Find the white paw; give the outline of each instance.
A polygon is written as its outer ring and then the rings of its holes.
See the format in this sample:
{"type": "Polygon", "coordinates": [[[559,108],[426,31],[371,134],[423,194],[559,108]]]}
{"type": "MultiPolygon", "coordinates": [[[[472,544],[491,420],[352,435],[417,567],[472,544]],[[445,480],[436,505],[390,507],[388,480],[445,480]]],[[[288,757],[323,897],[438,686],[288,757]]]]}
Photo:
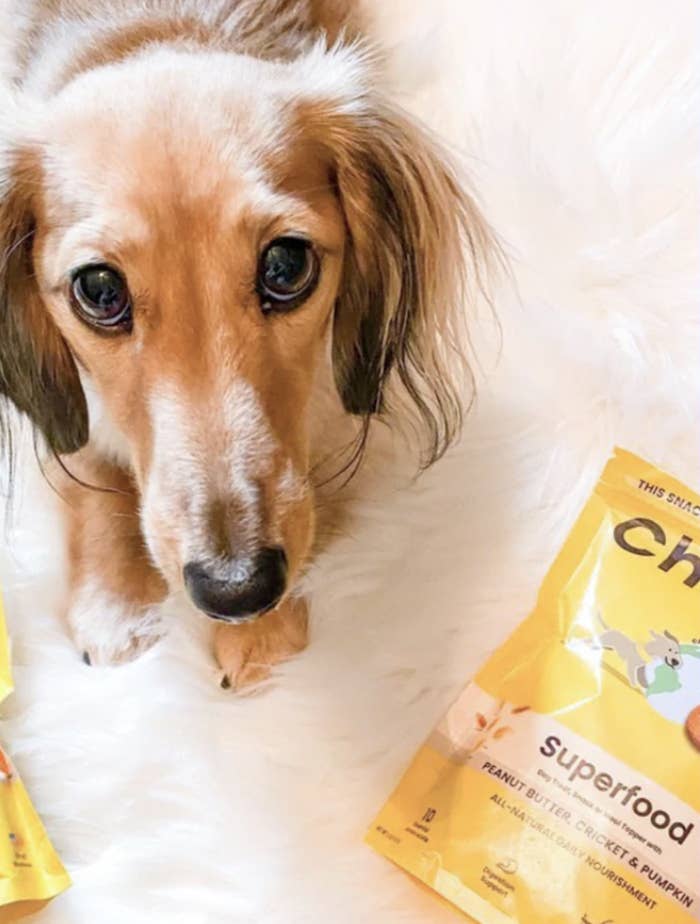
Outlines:
{"type": "Polygon", "coordinates": [[[76,646],[82,654],[84,662],[91,665],[117,665],[133,660],[153,646],[164,634],[159,605],[135,606],[124,598],[110,593],[96,583],[90,581],[74,593],[69,605],[67,617],[76,646]]]}

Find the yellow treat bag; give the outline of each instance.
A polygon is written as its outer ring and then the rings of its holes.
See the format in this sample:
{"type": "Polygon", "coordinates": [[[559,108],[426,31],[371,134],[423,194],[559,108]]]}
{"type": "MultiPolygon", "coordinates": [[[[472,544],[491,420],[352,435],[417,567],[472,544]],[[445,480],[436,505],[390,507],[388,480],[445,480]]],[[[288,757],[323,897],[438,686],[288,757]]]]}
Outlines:
{"type": "Polygon", "coordinates": [[[700,918],[700,496],[630,453],[617,450],[543,583],[534,611],[477,674],[426,742],[368,833],[368,843],[482,924],[687,924],[700,918]]]}
{"type": "MultiPolygon", "coordinates": [[[[70,886],[70,880],[51,844],[39,818],[7,754],[0,747],[0,907],[17,902],[35,902],[50,899],[70,886]]],[[[3,700],[13,689],[6,629],[2,604],[0,599],[0,696],[3,700]]],[[[0,911],[0,921],[9,919],[0,911]]]]}

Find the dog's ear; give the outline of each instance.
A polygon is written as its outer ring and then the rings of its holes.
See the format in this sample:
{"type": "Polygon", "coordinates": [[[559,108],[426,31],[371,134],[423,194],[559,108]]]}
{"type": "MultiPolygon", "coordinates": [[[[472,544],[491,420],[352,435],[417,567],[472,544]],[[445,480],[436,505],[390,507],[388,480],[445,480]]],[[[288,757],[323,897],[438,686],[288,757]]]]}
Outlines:
{"type": "Polygon", "coordinates": [[[381,413],[387,406],[389,377],[393,370],[419,415],[426,435],[424,465],[430,464],[442,455],[460,429],[464,400],[470,400],[471,375],[465,357],[466,336],[462,328],[470,308],[468,290],[479,288],[483,265],[496,250],[491,235],[474,202],[464,190],[446,156],[432,138],[407,115],[368,93],[344,108],[309,103],[304,110],[305,129],[322,141],[347,224],[348,240],[342,281],[334,318],[333,359],[336,382],[347,412],[365,416],[381,413]]]}
{"type": "MultiPolygon", "coordinates": [[[[38,290],[32,260],[34,225],[31,203],[40,186],[40,174],[36,159],[30,151],[3,150],[0,137],[0,394],[28,417],[45,439],[49,449],[56,453],[71,453],[82,447],[88,439],[88,412],[76,365],[68,347],[49,315],[38,290]]],[[[0,435],[9,438],[9,425],[3,415],[0,419],[0,435]]]]}
{"type": "Polygon", "coordinates": [[[664,630],[664,636],[669,640],[675,644],[678,645],[680,644],[679,639],[674,636],[670,631],[666,630],[664,630]]]}

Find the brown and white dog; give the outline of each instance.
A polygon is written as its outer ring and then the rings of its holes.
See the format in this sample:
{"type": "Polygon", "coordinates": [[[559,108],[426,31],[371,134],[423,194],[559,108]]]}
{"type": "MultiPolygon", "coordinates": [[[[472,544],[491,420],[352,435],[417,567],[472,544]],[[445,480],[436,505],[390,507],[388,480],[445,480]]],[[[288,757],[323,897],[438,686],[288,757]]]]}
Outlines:
{"type": "Polygon", "coordinates": [[[88,663],[122,662],[150,646],[161,632],[157,609],[168,593],[185,588],[197,608],[218,621],[215,650],[230,684],[241,688],[306,644],[306,605],[295,588],[315,548],[315,466],[352,423],[360,441],[372,416],[386,413],[390,380],[407,396],[425,427],[425,464],[439,457],[460,427],[460,376],[450,359],[464,307],[465,278],[477,279],[479,257],[491,248],[488,230],[439,149],[425,131],[380,95],[356,10],[338,0],[0,0],[2,88],[0,92],[0,392],[32,421],[56,461],[67,512],[70,571],[67,619],[88,663]]]}

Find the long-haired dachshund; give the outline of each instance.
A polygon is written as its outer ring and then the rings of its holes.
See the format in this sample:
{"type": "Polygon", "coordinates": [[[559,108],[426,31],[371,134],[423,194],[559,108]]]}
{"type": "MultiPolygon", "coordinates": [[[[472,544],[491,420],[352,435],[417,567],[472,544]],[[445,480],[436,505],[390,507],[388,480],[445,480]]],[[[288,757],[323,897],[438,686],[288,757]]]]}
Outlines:
{"type": "Polygon", "coordinates": [[[66,506],[70,570],[66,616],[86,662],[107,663],[131,659],[160,635],[159,604],[183,586],[198,609],[218,622],[214,649],[230,683],[239,689],[306,644],[307,608],[297,586],[315,548],[315,464],[350,424],[361,442],[371,417],[389,413],[390,388],[423,424],[425,465],[439,458],[460,427],[460,372],[452,359],[465,306],[465,280],[476,279],[480,256],[491,248],[489,231],[440,149],[423,129],[381,96],[354,5],[340,0],[0,0],[2,24],[0,111],[0,392],[31,421],[49,452],[66,506]]]}

